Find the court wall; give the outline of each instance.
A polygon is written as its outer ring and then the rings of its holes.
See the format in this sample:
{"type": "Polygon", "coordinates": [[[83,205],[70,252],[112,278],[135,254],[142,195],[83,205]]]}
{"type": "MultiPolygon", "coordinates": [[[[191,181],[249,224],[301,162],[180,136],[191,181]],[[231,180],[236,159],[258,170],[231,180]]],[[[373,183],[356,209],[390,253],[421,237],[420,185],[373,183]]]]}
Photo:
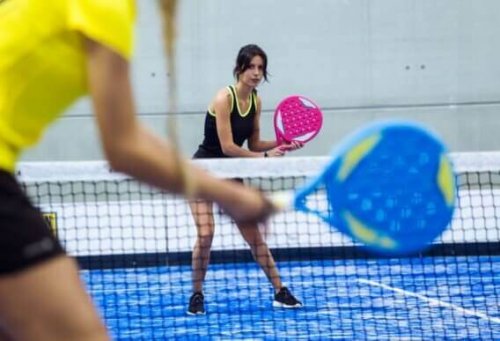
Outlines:
{"type": "MultiPolygon", "coordinates": [[[[324,108],[325,126],[319,138],[296,155],[324,155],[329,153],[331,146],[353,129],[373,119],[394,117],[419,120],[427,124],[445,138],[453,151],[500,150],[500,140],[497,136],[500,126],[499,112],[500,102],[500,41],[497,37],[497,24],[500,18],[500,2],[492,0],[478,2],[449,0],[435,1],[401,0],[321,0],[257,1],[229,0],[207,1],[184,0],[180,2],[178,52],[179,106],[178,127],[183,151],[190,155],[201,141],[204,115],[207,105],[217,89],[233,82],[232,69],[237,50],[246,43],[257,43],[265,49],[269,57],[270,83],[263,84],[259,89],[263,102],[262,137],[272,138],[272,113],[279,100],[289,94],[298,93],[310,96],[324,108]]],[[[168,88],[160,35],[160,24],[155,1],[138,0],[138,23],[132,73],[137,108],[141,118],[148,126],[164,135],[168,88]]],[[[84,100],[79,102],[55,125],[48,130],[41,144],[24,155],[24,160],[86,160],[102,158],[89,102],[84,100]]]]}

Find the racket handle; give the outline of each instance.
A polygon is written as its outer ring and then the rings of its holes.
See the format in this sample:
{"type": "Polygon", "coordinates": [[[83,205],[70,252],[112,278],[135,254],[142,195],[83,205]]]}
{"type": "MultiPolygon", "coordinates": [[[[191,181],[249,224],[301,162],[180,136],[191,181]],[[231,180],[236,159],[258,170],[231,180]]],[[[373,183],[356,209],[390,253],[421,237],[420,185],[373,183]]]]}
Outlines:
{"type": "Polygon", "coordinates": [[[294,197],[294,196],[293,192],[289,191],[283,191],[279,192],[276,192],[271,195],[269,199],[273,204],[279,211],[283,211],[293,207],[294,197]]]}
{"type": "Polygon", "coordinates": [[[318,217],[332,226],[332,217],[319,210],[308,207],[305,202],[303,202],[297,194],[292,191],[282,191],[273,193],[269,198],[271,202],[277,210],[277,213],[291,209],[294,210],[314,215],[318,217]]]}

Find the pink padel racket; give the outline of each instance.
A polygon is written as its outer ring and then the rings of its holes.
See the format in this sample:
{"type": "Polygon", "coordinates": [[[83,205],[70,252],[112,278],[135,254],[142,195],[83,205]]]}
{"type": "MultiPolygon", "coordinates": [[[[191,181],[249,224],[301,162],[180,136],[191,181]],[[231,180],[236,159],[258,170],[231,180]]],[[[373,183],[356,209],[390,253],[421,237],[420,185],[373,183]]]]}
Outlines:
{"type": "Polygon", "coordinates": [[[292,141],[297,141],[305,143],[313,139],[319,132],[322,126],[323,116],[319,107],[311,100],[306,97],[299,95],[293,95],[282,100],[277,107],[274,114],[274,127],[278,144],[288,143],[292,141]]]}

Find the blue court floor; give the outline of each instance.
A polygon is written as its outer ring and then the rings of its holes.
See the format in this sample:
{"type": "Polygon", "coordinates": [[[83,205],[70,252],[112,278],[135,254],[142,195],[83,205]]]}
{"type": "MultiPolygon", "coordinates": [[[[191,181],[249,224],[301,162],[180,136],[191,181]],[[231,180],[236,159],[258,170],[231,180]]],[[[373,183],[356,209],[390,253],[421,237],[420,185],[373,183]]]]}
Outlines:
{"type": "Polygon", "coordinates": [[[304,307],[295,311],[272,308],[272,290],[263,273],[254,263],[216,264],[210,266],[205,285],[207,315],[192,317],[185,314],[191,289],[190,266],[179,266],[81,271],[95,301],[99,306],[114,339],[119,340],[381,340],[500,340],[500,256],[470,256],[466,257],[434,257],[399,259],[345,260],[282,262],[278,264],[283,280],[297,297],[304,302],[304,307]]]}

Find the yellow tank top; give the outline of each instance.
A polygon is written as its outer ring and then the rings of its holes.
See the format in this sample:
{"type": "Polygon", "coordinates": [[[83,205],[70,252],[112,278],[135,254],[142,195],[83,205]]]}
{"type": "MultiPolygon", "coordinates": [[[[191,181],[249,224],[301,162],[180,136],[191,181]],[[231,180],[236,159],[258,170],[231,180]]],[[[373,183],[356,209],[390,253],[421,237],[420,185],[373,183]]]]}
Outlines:
{"type": "Polygon", "coordinates": [[[37,142],[47,126],[75,101],[88,92],[86,79],[85,50],[83,44],[83,35],[112,49],[128,60],[132,55],[135,14],[135,0],[0,0],[0,169],[12,172],[20,153],[24,148],[37,142]]]}

